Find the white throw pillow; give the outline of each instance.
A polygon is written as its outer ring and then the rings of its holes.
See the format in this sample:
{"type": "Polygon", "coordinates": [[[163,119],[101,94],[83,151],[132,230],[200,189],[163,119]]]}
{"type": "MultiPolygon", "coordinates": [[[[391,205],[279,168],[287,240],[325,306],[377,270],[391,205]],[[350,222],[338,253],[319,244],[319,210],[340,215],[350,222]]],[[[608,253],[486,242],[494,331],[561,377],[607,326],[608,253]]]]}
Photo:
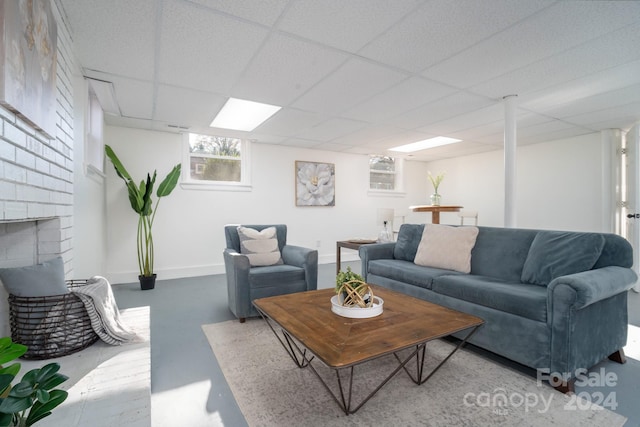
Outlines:
{"type": "Polygon", "coordinates": [[[418,265],[452,270],[464,273],[470,273],[471,269],[471,251],[475,245],[477,236],[479,231],[477,227],[469,226],[454,227],[450,226],[433,224],[425,224],[423,234],[415,256],[414,263],[418,265]]]}
{"type": "Polygon", "coordinates": [[[239,226],[238,231],[241,253],[248,257],[251,266],[266,266],[278,264],[283,264],[277,238],[275,227],[269,227],[260,231],[250,228],[239,226]]]}

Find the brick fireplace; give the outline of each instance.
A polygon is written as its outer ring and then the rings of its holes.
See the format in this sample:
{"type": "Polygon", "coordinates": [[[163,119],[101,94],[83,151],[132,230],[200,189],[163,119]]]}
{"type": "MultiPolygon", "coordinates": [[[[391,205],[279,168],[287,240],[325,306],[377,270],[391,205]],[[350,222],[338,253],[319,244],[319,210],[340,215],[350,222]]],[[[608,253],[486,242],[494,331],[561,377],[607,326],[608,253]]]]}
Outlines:
{"type": "MultiPolygon", "coordinates": [[[[0,221],[0,268],[26,266],[35,264],[52,259],[63,254],[62,246],[63,246],[61,223],[60,218],[39,218],[35,220],[7,221],[0,221]]],[[[4,288],[0,286],[0,312],[8,313],[7,293],[4,288]]],[[[8,317],[4,314],[0,324],[0,336],[8,336],[10,332],[8,326],[8,317]]]]}
{"type": "MultiPolygon", "coordinates": [[[[57,8],[57,2],[52,2],[54,15],[58,24],[56,85],[57,89],[56,130],[55,138],[51,139],[32,126],[19,115],[0,105],[0,267],[11,267],[31,265],[61,255],[64,260],[67,279],[72,277],[73,242],[74,152],[74,123],[75,117],[73,89],[73,75],[80,71],[71,52],[71,37],[57,8]]],[[[6,291],[0,285],[0,336],[7,336],[9,332],[8,321],[8,305],[6,291]]]]}

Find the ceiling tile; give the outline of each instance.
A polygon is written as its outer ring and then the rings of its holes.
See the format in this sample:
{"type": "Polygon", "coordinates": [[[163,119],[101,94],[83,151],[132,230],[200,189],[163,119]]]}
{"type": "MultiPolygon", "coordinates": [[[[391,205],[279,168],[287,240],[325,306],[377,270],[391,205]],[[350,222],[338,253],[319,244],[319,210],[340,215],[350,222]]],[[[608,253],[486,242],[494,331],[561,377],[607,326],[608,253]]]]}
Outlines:
{"type": "Polygon", "coordinates": [[[110,81],[113,81],[115,95],[123,116],[128,117],[151,119],[153,114],[153,100],[154,92],[152,83],[149,82],[117,77],[113,77],[110,81]]]}
{"type": "Polygon", "coordinates": [[[290,108],[283,108],[255,130],[262,134],[270,134],[285,137],[293,137],[306,129],[314,126],[327,119],[326,115],[290,108]]]}
{"type": "Polygon", "coordinates": [[[498,122],[503,123],[504,119],[504,106],[501,104],[495,104],[466,113],[458,115],[452,118],[440,121],[418,129],[418,130],[439,135],[444,135],[449,136],[454,132],[459,132],[462,130],[476,127],[490,123],[498,122]]]}
{"type": "Polygon", "coordinates": [[[260,142],[366,154],[441,134],[460,138],[465,142],[412,157],[424,161],[503,146],[503,95],[518,94],[517,120],[519,145],[524,145],[592,132],[611,127],[625,130],[640,119],[640,1],[470,0],[320,0],[140,0],[136,1],[56,0],[64,19],[71,26],[72,51],[83,74],[112,82],[123,114],[137,118],[106,116],[108,124],[176,132],[167,124],[192,125],[189,130],[255,139],[260,142]],[[252,133],[208,128],[215,111],[230,95],[285,106],[252,133]]]}
{"type": "Polygon", "coordinates": [[[396,127],[380,125],[373,125],[375,126],[370,126],[352,133],[343,137],[337,138],[331,141],[338,144],[354,146],[371,144],[373,143],[398,134],[404,134],[405,131],[396,127]]]}
{"type": "Polygon", "coordinates": [[[476,0],[461,2],[457,0],[437,0],[425,3],[421,8],[408,16],[402,21],[363,49],[359,53],[367,57],[412,71],[417,72],[437,63],[512,25],[527,16],[553,2],[536,0],[524,2],[515,2],[511,0],[494,0],[490,1],[476,0]]]}
{"type": "Polygon", "coordinates": [[[289,146],[300,148],[312,148],[317,146],[321,143],[320,142],[312,140],[306,140],[299,138],[290,138],[286,140],[285,139],[285,144],[289,146]]]}
{"type": "Polygon", "coordinates": [[[374,123],[383,120],[397,116],[403,113],[453,93],[455,89],[441,84],[418,77],[412,77],[367,100],[343,113],[344,116],[367,121],[374,123]]]}
{"type": "Polygon", "coordinates": [[[145,80],[139,80],[127,78],[116,75],[89,70],[84,70],[84,76],[113,83],[114,94],[122,115],[128,117],[152,120],[154,94],[153,83],[145,80]]]}
{"type": "Polygon", "coordinates": [[[463,92],[456,93],[406,113],[393,119],[389,120],[389,123],[407,129],[417,129],[425,126],[479,109],[484,108],[497,102],[487,98],[463,92]]]}
{"type": "Polygon", "coordinates": [[[549,114],[556,115],[557,110],[568,109],[591,109],[591,102],[595,100],[609,99],[613,102],[620,103],[618,96],[625,98],[636,93],[633,88],[638,85],[638,77],[640,73],[640,61],[635,61],[630,63],[600,71],[584,77],[570,81],[562,85],[555,86],[520,97],[521,107],[533,110],[544,110],[549,114]]]}
{"type": "Polygon", "coordinates": [[[318,84],[296,101],[293,105],[301,109],[335,115],[377,94],[398,83],[407,76],[403,73],[385,68],[366,61],[354,58],[349,61],[318,84]]]}
{"type": "Polygon", "coordinates": [[[154,71],[155,33],[156,27],[154,19],[158,3],[153,0],[140,0],[128,2],[120,2],[116,8],[111,1],[97,0],[62,0],[62,5],[70,20],[72,29],[72,37],[75,41],[76,55],[84,68],[140,79],[152,79],[154,71]]]}
{"type": "Polygon", "coordinates": [[[262,24],[269,26],[273,25],[284,9],[289,0],[262,0],[258,1],[252,0],[190,0],[213,9],[262,24]]]}
{"type": "Polygon", "coordinates": [[[226,98],[206,92],[196,90],[165,85],[158,85],[155,115],[154,119],[172,124],[191,127],[200,126],[204,123],[209,124],[217,113],[222,107],[226,101],[226,98]]]}
{"type": "Polygon", "coordinates": [[[342,137],[363,128],[365,123],[348,119],[336,118],[332,118],[315,126],[307,128],[295,136],[302,138],[327,142],[336,138],[342,137]]]}
{"type": "Polygon", "coordinates": [[[471,88],[475,92],[491,97],[500,97],[511,94],[524,95],[562,84],[624,64],[640,59],[640,24],[635,24],[605,35],[598,39],[529,65],[504,74],[496,78],[471,88]]]}
{"type": "Polygon", "coordinates": [[[163,31],[160,37],[160,50],[158,62],[158,78],[160,82],[177,86],[185,86],[210,92],[228,93],[267,35],[267,30],[256,25],[252,25],[216,14],[206,9],[185,3],[179,3],[173,0],[166,0],[163,12],[163,31]]]}
{"type": "Polygon", "coordinates": [[[347,60],[347,55],[327,48],[275,33],[267,41],[233,89],[233,96],[250,100],[283,106],[288,105],[294,100],[306,92],[316,83],[347,60]]]}
{"type": "Polygon", "coordinates": [[[397,0],[391,1],[351,0],[347,1],[341,0],[300,0],[292,1],[278,25],[280,29],[336,48],[351,52],[355,52],[367,43],[374,37],[388,28],[423,1],[421,0],[397,0]]]}
{"type": "Polygon", "coordinates": [[[568,49],[640,20],[640,2],[638,2],[638,14],[629,13],[629,9],[626,5],[613,2],[559,2],[524,21],[477,44],[455,56],[426,70],[424,76],[459,87],[464,88],[489,80],[509,71],[517,69],[552,55],[561,54],[568,49]]]}
{"type": "Polygon", "coordinates": [[[627,130],[636,122],[640,119],[640,99],[636,100],[638,101],[627,104],[595,111],[591,111],[587,113],[565,117],[564,120],[570,123],[579,125],[589,129],[598,130],[611,127],[627,130]]]}

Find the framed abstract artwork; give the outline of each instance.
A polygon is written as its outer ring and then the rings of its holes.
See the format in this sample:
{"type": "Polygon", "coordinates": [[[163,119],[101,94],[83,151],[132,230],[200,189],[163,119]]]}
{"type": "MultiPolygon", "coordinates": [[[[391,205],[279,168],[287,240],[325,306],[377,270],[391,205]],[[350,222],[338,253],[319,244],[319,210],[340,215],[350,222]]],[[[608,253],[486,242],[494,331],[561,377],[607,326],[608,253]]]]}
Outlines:
{"type": "Polygon", "coordinates": [[[301,161],[295,161],[296,185],[296,206],[335,206],[335,165],[331,163],[325,163],[301,161]]]}
{"type": "Polygon", "coordinates": [[[0,1],[0,103],[29,123],[46,134],[50,138],[54,138],[56,133],[56,79],[57,57],[57,28],[49,0],[26,0],[22,1],[0,1]]]}

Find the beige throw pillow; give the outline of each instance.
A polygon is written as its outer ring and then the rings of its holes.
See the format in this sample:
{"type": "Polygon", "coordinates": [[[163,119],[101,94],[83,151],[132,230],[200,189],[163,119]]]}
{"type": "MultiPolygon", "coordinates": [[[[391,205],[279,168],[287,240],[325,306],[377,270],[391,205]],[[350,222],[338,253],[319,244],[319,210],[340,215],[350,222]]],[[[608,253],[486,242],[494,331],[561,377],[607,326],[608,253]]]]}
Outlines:
{"type": "Polygon", "coordinates": [[[452,270],[464,273],[470,273],[471,269],[471,251],[475,245],[476,239],[479,231],[477,227],[467,226],[455,227],[443,225],[431,224],[425,224],[423,234],[413,263],[418,265],[452,270]]]}
{"type": "Polygon", "coordinates": [[[250,228],[239,226],[238,231],[240,242],[241,253],[248,257],[251,266],[266,266],[278,264],[282,264],[281,254],[279,248],[275,227],[269,227],[260,231],[250,228]]]}

